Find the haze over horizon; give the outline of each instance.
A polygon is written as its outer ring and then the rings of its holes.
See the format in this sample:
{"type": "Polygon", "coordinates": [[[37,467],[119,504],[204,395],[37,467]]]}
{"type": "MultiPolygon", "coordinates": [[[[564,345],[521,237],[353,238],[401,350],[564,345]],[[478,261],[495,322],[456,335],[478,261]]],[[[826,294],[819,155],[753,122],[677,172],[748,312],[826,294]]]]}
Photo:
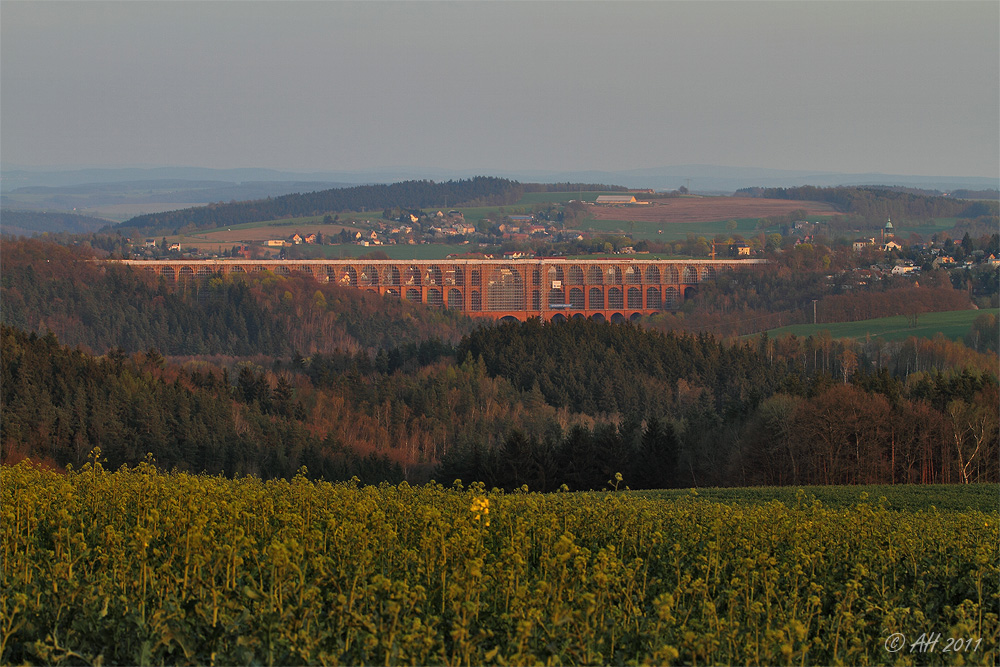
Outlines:
{"type": "Polygon", "coordinates": [[[486,173],[518,171],[614,171],[692,164],[829,172],[998,177],[1000,162],[1000,4],[993,2],[854,3],[826,2],[368,3],[26,2],[6,0],[0,9],[0,155],[5,165],[254,167],[301,172],[374,170],[391,166],[486,173]]]}

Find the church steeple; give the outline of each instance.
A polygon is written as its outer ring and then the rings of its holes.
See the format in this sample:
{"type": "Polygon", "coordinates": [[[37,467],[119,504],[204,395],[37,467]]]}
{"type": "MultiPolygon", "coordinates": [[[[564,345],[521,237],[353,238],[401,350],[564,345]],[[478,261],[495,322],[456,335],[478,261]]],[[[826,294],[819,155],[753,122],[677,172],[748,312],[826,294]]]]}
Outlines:
{"type": "Polygon", "coordinates": [[[892,237],[894,234],[894,228],[891,222],[891,217],[887,217],[887,222],[881,233],[882,238],[883,242],[887,237],[892,237]]]}

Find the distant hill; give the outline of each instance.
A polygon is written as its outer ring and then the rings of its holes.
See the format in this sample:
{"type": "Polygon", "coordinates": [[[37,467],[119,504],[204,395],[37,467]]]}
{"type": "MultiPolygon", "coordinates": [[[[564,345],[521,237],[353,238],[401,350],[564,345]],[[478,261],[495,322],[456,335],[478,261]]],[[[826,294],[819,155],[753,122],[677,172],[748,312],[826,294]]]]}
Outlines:
{"type": "Polygon", "coordinates": [[[167,181],[243,183],[250,182],[316,182],[358,184],[356,180],[338,177],[339,172],[290,172],[268,169],[247,168],[243,169],[217,169],[189,167],[117,168],[58,169],[9,167],[5,165],[0,171],[3,193],[7,194],[18,188],[39,186],[48,187],[63,187],[87,184],[115,184],[139,182],[163,182],[167,181]]]}
{"type": "MultiPolygon", "coordinates": [[[[437,181],[465,179],[480,173],[523,182],[569,182],[616,183],[632,188],[676,189],[683,185],[696,192],[730,193],[746,187],[794,187],[808,185],[823,187],[865,185],[892,185],[948,192],[960,189],[978,191],[999,189],[1000,180],[995,177],[927,176],[874,173],[854,173],[688,164],[625,170],[540,170],[524,169],[508,170],[485,167],[472,169],[441,169],[430,167],[392,167],[353,171],[292,172],[264,169],[217,169],[177,167],[60,170],[56,169],[3,167],[0,171],[0,181],[4,195],[20,187],[33,186],[59,187],[89,183],[115,183],[177,179],[193,181],[221,181],[246,184],[256,182],[320,182],[353,185],[432,179],[437,181]]],[[[229,201],[224,197],[211,201],[229,201]]]]}
{"type": "Polygon", "coordinates": [[[70,213],[52,213],[36,211],[25,211],[2,209],[0,213],[0,233],[13,236],[33,236],[43,233],[91,233],[113,224],[108,220],[70,213]]]}
{"type": "Polygon", "coordinates": [[[469,205],[508,205],[517,202],[524,192],[524,186],[512,180],[480,176],[471,179],[438,183],[426,180],[340,188],[300,194],[291,194],[273,198],[236,202],[138,216],[122,223],[118,228],[139,230],[145,233],[175,232],[184,229],[203,229],[290,217],[309,216],[332,212],[369,210],[379,212],[388,208],[415,208],[469,205]]]}
{"type": "Polygon", "coordinates": [[[201,204],[252,200],[345,187],[351,184],[327,181],[259,181],[231,182],[216,180],[204,181],[176,179],[95,182],[67,185],[28,185],[4,190],[0,200],[3,207],[24,210],[98,210],[125,206],[134,207],[133,216],[143,209],[166,210],[184,208],[201,204]]]}

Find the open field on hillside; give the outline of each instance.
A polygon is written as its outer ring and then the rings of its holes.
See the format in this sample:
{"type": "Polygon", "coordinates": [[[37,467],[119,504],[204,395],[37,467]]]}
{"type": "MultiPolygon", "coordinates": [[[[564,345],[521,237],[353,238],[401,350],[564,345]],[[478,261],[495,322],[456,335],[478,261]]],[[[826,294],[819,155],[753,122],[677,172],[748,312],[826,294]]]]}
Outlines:
{"type": "Polygon", "coordinates": [[[652,222],[664,224],[708,222],[744,218],[758,218],[787,214],[797,210],[805,210],[807,216],[829,216],[837,213],[831,205],[817,202],[737,197],[708,197],[686,196],[676,198],[653,200],[649,205],[633,206],[615,206],[595,205],[588,209],[594,220],[634,220],[638,222],[652,222]]]}
{"type": "Polygon", "coordinates": [[[798,324],[769,330],[767,335],[774,337],[792,334],[798,337],[806,337],[828,330],[833,338],[864,338],[869,335],[886,340],[904,340],[910,336],[928,338],[933,338],[939,333],[952,340],[961,340],[969,330],[977,317],[985,313],[1000,315],[1000,309],[982,309],[926,313],[918,315],[917,327],[911,327],[905,315],[852,322],[817,324],[798,324]]]}
{"type": "Polygon", "coordinates": [[[363,228],[347,224],[326,224],[322,222],[324,216],[303,217],[235,225],[223,228],[196,231],[191,233],[165,236],[168,242],[180,242],[184,248],[193,247],[203,251],[213,251],[221,248],[226,249],[242,242],[260,243],[270,239],[286,239],[294,233],[305,235],[313,233],[321,233],[325,236],[338,235],[343,228],[351,232],[359,231],[363,228]]]}
{"type": "Polygon", "coordinates": [[[675,223],[664,224],[660,222],[627,220],[597,219],[590,218],[577,223],[573,226],[581,231],[611,235],[624,234],[636,240],[651,240],[670,241],[685,240],[688,235],[701,236],[711,239],[717,236],[727,236],[738,234],[746,238],[759,234],[757,218],[748,218],[736,219],[736,229],[730,229],[727,220],[703,222],[675,223]]]}
{"type": "MultiPolygon", "coordinates": [[[[5,631],[0,639],[2,664],[254,664],[913,664],[910,647],[923,633],[940,631],[942,663],[996,664],[998,630],[995,546],[1000,539],[998,511],[932,509],[919,498],[912,509],[888,509],[856,487],[839,489],[845,502],[834,507],[810,497],[810,488],[788,502],[722,501],[683,491],[671,497],[625,493],[490,493],[480,486],[359,486],[310,481],[301,475],[291,481],[164,474],[147,464],[113,473],[90,465],[63,475],[24,464],[0,467],[5,631]]],[[[960,487],[933,487],[930,496],[966,496],[960,487]]]]}
{"type": "Polygon", "coordinates": [[[313,233],[321,233],[325,236],[337,234],[343,229],[347,229],[352,232],[361,229],[350,225],[332,224],[325,224],[315,221],[292,221],[262,226],[240,228],[235,226],[227,229],[192,233],[169,238],[174,238],[182,241],[186,239],[193,243],[198,242],[217,242],[234,244],[243,241],[262,241],[278,238],[286,238],[295,233],[302,235],[313,233]]]}

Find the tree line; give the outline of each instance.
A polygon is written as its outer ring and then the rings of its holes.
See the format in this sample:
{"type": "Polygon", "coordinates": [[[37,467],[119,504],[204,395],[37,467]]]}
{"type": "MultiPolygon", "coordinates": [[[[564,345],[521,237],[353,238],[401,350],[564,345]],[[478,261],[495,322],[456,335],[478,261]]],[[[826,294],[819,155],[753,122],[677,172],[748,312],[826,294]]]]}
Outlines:
{"type": "Polygon", "coordinates": [[[501,487],[553,490],[564,483],[571,488],[601,488],[620,472],[633,488],[730,485],[924,483],[997,481],[1000,438],[996,410],[998,398],[994,356],[966,356],[959,371],[932,369],[931,358],[941,363],[948,351],[965,349],[960,343],[910,340],[876,360],[863,345],[810,337],[803,342],[792,337],[725,344],[709,336],[663,335],[634,327],[577,321],[555,325],[509,325],[473,332],[459,346],[460,353],[479,354],[491,374],[510,379],[517,388],[531,387],[553,405],[567,405],[570,410],[594,410],[589,393],[620,409],[614,419],[544,437],[514,431],[496,447],[474,446],[449,452],[441,466],[441,476],[480,480],[501,487]],[[661,388],[652,401],[642,390],[654,379],[661,388]],[[922,353],[926,364],[919,372],[911,362],[922,353]],[[627,388],[610,394],[605,389],[613,383],[627,388]],[[609,366],[605,358],[618,358],[609,366]]]}
{"type": "Polygon", "coordinates": [[[965,347],[940,340],[936,369],[932,347],[898,347],[893,357],[873,358],[863,346],[820,338],[723,342],[711,336],[663,334],[629,325],[573,321],[559,324],[509,324],[472,331],[456,347],[437,341],[371,356],[364,352],[297,355],[268,369],[248,361],[222,367],[205,361],[170,364],[154,349],[129,355],[116,347],[100,358],[58,344],[56,337],[3,328],[2,403],[3,459],[8,462],[27,456],[61,466],[77,465],[98,445],[112,464],[136,463],[150,452],[162,466],[217,473],[290,476],[303,464],[316,476],[423,480],[460,478],[512,489],[525,484],[537,490],[601,488],[619,472],[633,488],[710,485],[976,482],[998,480],[997,380],[994,371],[996,355],[947,359],[948,351],[965,347]]]}
{"type": "Polygon", "coordinates": [[[155,349],[129,356],[117,348],[101,359],[61,345],[54,335],[37,336],[0,324],[3,352],[0,370],[0,429],[3,433],[2,461],[10,464],[26,457],[51,465],[80,467],[98,446],[109,466],[134,465],[150,454],[161,468],[213,474],[256,475],[265,478],[292,476],[304,464],[313,474],[333,480],[356,476],[371,483],[403,479],[401,469],[384,455],[361,455],[329,438],[320,438],[308,431],[288,386],[264,392],[251,373],[241,373],[235,386],[231,386],[226,373],[191,373],[167,364],[155,349]]]}

